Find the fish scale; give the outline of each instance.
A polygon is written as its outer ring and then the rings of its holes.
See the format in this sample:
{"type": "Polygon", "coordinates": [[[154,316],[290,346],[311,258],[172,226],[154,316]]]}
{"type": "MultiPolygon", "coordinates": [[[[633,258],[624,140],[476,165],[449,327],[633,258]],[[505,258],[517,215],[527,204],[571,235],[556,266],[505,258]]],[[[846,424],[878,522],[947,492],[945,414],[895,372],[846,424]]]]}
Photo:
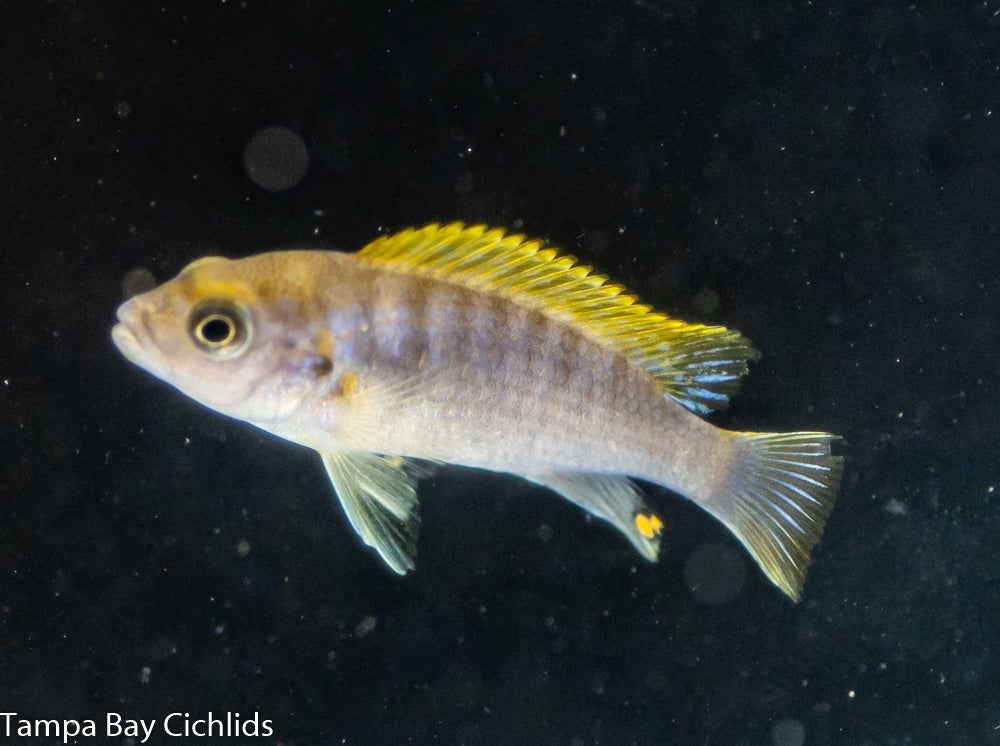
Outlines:
{"type": "MultiPolygon", "coordinates": [[[[664,398],[647,374],[628,365],[625,359],[567,327],[565,321],[552,319],[537,311],[522,309],[504,297],[481,303],[482,294],[436,280],[405,277],[400,281],[422,285],[419,292],[397,292],[405,301],[389,310],[374,306],[371,327],[360,336],[369,335],[378,343],[359,346],[374,349],[371,361],[354,356],[352,372],[362,380],[376,380],[383,369],[419,370],[418,361],[423,354],[427,361],[414,384],[423,390],[418,404],[393,413],[392,432],[378,432],[374,437],[382,448],[408,457],[451,461],[491,469],[516,466],[519,471],[546,469],[562,464],[601,473],[642,473],[641,464],[648,464],[652,443],[638,442],[652,420],[666,420],[665,409],[676,405],[664,398]],[[437,444],[453,442],[452,432],[464,435],[462,452],[437,444]],[[607,448],[608,437],[615,444],[629,443],[628,448],[607,448]]],[[[678,408],[677,416],[686,420],[686,412],[678,408]]],[[[361,443],[359,447],[374,448],[376,443],[361,443]]]]}

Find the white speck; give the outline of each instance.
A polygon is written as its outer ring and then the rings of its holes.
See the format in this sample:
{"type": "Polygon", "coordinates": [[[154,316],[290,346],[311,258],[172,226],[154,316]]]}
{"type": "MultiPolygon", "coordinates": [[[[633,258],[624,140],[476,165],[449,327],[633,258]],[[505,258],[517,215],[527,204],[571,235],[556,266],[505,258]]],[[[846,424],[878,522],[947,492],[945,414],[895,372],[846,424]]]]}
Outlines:
{"type": "Polygon", "coordinates": [[[907,515],[908,509],[906,505],[900,501],[892,497],[886,504],[885,507],[886,512],[892,515],[907,515]]]}
{"type": "Polygon", "coordinates": [[[375,629],[377,622],[376,618],[372,615],[366,615],[356,626],[354,630],[356,638],[362,638],[375,629]]]}

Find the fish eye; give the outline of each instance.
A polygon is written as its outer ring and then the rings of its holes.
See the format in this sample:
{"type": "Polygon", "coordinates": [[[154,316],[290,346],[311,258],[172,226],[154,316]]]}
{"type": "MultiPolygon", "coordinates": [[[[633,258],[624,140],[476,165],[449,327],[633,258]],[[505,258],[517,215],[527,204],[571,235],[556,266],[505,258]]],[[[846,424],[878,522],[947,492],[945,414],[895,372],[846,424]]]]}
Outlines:
{"type": "Polygon", "coordinates": [[[189,334],[196,345],[203,351],[216,358],[231,358],[241,353],[250,339],[252,328],[249,312],[243,304],[228,300],[212,300],[198,304],[189,315],[189,334]]]}

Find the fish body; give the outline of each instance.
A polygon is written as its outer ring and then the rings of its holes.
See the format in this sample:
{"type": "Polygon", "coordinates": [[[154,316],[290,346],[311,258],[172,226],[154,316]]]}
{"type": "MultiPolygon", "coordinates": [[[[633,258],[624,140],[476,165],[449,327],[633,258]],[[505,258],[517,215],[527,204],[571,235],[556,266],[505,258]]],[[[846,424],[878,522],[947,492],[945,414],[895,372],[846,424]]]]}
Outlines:
{"type": "Polygon", "coordinates": [[[648,560],[658,557],[664,522],[629,476],[657,483],[695,501],[731,529],[774,583],[794,599],[799,597],[811,548],[818,540],[838,487],[842,460],[830,454],[831,435],[824,433],[738,433],[715,428],[699,416],[725,405],[756,352],[742,334],[720,327],[689,324],[657,313],[567,256],[499,230],[453,224],[429,226],[378,239],[357,254],[328,251],[274,251],[234,261],[211,257],[192,262],[176,279],[122,304],[112,339],[128,358],[209,407],[318,451],[354,529],[399,573],[412,569],[418,523],[416,483],[428,463],[440,462],[512,473],[546,486],[616,526],[648,560]]]}

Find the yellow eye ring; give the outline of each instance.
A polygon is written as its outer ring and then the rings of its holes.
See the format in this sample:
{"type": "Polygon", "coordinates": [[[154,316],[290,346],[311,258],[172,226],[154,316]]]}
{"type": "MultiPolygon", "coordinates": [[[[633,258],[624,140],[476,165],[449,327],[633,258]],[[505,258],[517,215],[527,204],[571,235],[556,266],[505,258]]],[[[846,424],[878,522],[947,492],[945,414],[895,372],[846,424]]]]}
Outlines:
{"type": "Polygon", "coordinates": [[[236,357],[245,350],[252,334],[252,326],[250,314],[245,305],[228,299],[216,299],[200,303],[194,308],[189,317],[189,334],[197,347],[215,358],[229,358],[236,357]]]}

